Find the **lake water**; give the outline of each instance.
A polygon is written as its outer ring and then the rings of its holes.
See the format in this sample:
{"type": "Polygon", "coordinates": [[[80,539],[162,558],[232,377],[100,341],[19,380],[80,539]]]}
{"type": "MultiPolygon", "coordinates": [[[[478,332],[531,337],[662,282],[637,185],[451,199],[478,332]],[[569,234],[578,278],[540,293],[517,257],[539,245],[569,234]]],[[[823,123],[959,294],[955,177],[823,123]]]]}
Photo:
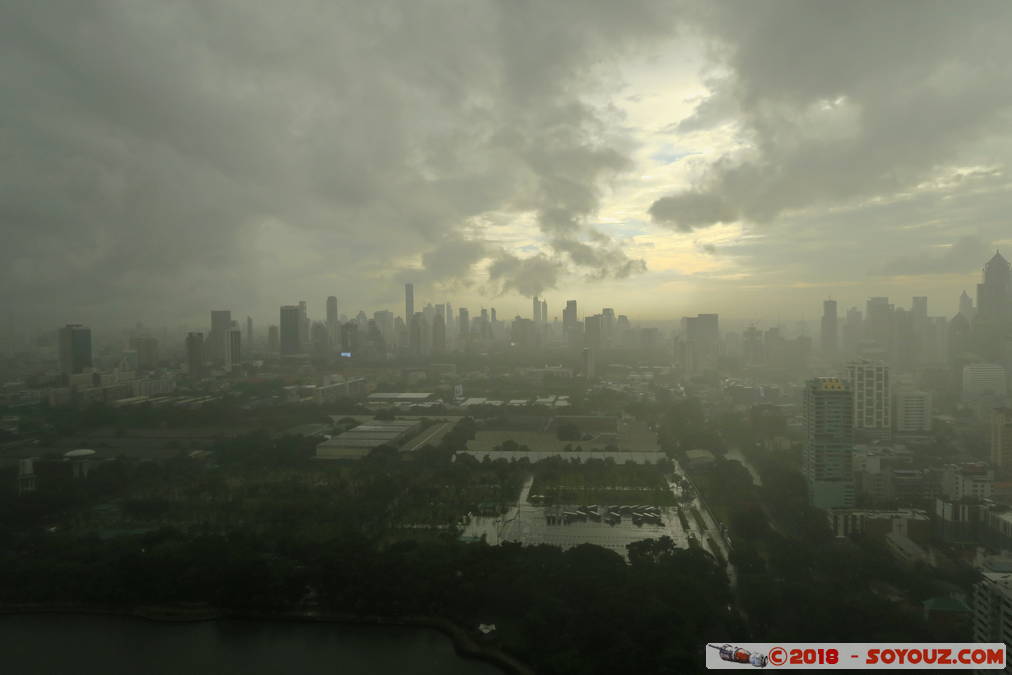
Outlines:
{"type": "Polygon", "coordinates": [[[501,671],[487,663],[458,657],[450,640],[437,631],[402,627],[379,627],[321,623],[241,621],[214,621],[195,623],[162,623],[127,617],[72,615],[0,615],[0,672],[23,674],[113,675],[120,673],[142,673],[146,675],[187,675],[220,674],[265,675],[272,674],[411,675],[501,675],[501,671]]]}

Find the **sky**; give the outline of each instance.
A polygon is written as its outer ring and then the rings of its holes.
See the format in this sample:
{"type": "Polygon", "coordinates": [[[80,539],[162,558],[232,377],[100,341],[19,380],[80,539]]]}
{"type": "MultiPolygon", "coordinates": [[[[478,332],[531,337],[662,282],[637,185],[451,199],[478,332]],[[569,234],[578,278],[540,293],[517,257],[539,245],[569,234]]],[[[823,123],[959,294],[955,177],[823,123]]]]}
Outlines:
{"type": "Polygon", "coordinates": [[[663,320],[705,311],[742,319],[815,319],[825,298],[836,298],[842,309],[881,294],[906,307],[913,295],[928,295],[932,315],[952,315],[963,288],[972,294],[983,264],[999,248],[1011,255],[1012,41],[1007,39],[1012,4],[1002,1],[859,0],[615,1],[594,0],[238,1],[69,0],[0,3],[0,317],[20,325],[205,322],[212,307],[276,323],[278,307],[304,299],[319,318],[327,295],[337,295],[343,313],[403,308],[403,282],[415,283],[416,304],[449,301],[456,307],[497,307],[500,316],[529,315],[531,294],[544,296],[554,317],[568,299],[578,299],[582,313],[608,306],[635,319],[663,320]]]}

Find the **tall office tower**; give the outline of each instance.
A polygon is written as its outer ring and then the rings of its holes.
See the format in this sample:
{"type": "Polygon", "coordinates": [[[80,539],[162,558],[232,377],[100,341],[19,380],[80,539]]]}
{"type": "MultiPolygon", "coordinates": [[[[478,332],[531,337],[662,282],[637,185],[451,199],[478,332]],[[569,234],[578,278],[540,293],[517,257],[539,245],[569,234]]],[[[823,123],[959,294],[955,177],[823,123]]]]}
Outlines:
{"type": "Polygon", "coordinates": [[[338,347],[340,332],[340,321],[338,311],[338,305],[336,296],[329,296],[326,301],[326,328],[330,344],[332,348],[338,347]]]}
{"type": "Polygon", "coordinates": [[[227,333],[225,361],[224,362],[226,370],[230,371],[240,365],[242,360],[241,348],[242,334],[239,329],[233,328],[227,333]]]}
{"type": "Polygon", "coordinates": [[[599,352],[603,344],[604,337],[603,333],[604,319],[602,315],[596,315],[585,317],[584,324],[584,332],[585,346],[593,351],[595,355],[599,352]]]}
{"type": "Polygon", "coordinates": [[[892,344],[893,328],[892,324],[894,307],[889,302],[887,297],[872,297],[866,302],[865,323],[865,340],[875,343],[877,348],[883,356],[889,354],[892,344]]]}
{"type": "Polygon", "coordinates": [[[899,387],[895,393],[895,405],[894,416],[896,432],[900,434],[925,433],[930,432],[932,416],[932,397],[930,392],[918,390],[906,387],[899,387]]]}
{"type": "Polygon", "coordinates": [[[280,355],[287,356],[302,353],[303,346],[300,340],[301,311],[298,305],[287,305],[280,308],[280,355]]]}
{"type": "Polygon", "coordinates": [[[268,351],[275,354],[280,352],[280,333],[278,325],[270,325],[268,329],[268,351]]]}
{"type": "Polygon", "coordinates": [[[977,285],[977,302],[976,315],[972,323],[976,351],[987,359],[996,361],[1000,359],[1001,344],[1002,338],[1012,330],[1012,272],[1006,259],[997,252],[983,267],[983,282],[977,285]]]}
{"type": "MultiPolygon", "coordinates": [[[[974,585],[973,604],[973,641],[980,643],[1003,643],[1007,645],[1012,643],[1012,579],[1003,560],[999,560],[998,564],[991,567],[986,564],[980,580],[974,585]]],[[[984,669],[975,672],[989,672],[984,669]]]]}
{"type": "Polygon", "coordinates": [[[226,342],[228,338],[228,333],[232,326],[231,310],[211,310],[211,323],[210,332],[205,342],[205,357],[215,362],[219,362],[224,361],[226,349],[226,342]]]}
{"type": "Polygon", "coordinates": [[[852,395],[853,427],[869,435],[881,438],[888,438],[891,433],[892,422],[891,413],[891,390],[889,366],[884,363],[862,359],[847,363],[848,378],[852,395]]]}
{"type": "Polygon", "coordinates": [[[441,313],[437,312],[431,328],[431,352],[434,354],[443,354],[446,350],[446,323],[444,317],[441,313]]]}
{"type": "Polygon", "coordinates": [[[200,332],[188,332],[185,342],[187,368],[191,378],[201,378],[205,373],[204,365],[205,359],[204,334],[200,332]]]}
{"type": "Polygon", "coordinates": [[[546,299],[541,301],[540,313],[542,322],[547,323],[549,319],[548,314],[548,308],[546,299]]]}
{"type": "Polygon", "coordinates": [[[823,303],[823,313],[821,321],[821,349],[823,357],[828,359],[832,359],[836,357],[838,349],[838,329],[837,302],[834,300],[825,300],[823,303]]]}
{"type": "Polygon", "coordinates": [[[303,300],[298,302],[298,336],[299,352],[303,353],[308,351],[310,342],[310,321],[308,314],[307,302],[303,300]]]}
{"type": "Polygon", "coordinates": [[[810,503],[818,508],[846,508],[854,505],[853,452],[853,404],[852,393],[846,382],[837,378],[815,378],[806,384],[804,396],[804,419],[806,434],[803,470],[808,486],[810,503]]]}
{"type": "Polygon", "coordinates": [[[991,430],[990,437],[990,462],[995,471],[999,476],[1006,477],[1012,474],[1012,408],[1001,407],[992,409],[990,423],[991,430]]]}
{"type": "Polygon", "coordinates": [[[58,330],[59,358],[61,371],[65,376],[83,372],[87,368],[92,367],[92,338],[90,329],[80,324],[68,324],[58,330]]]}
{"type": "Polygon", "coordinates": [[[469,310],[465,308],[459,308],[458,330],[462,345],[466,345],[469,341],[470,335],[470,323],[469,310]]]}
{"type": "Polygon", "coordinates": [[[969,295],[963,290],[959,299],[959,314],[962,314],[968,321],[972,321],[975,317],[976,313],[976,309],[974,307],[973,301],[969,295]]]}
{"type": "Polygon", "coordinates": [[[425,333],[428,332],[428,326],[423,313],[417,312],[412,315],[410,323],[408,327],[409,333],[409,353],[413,356],[417,357],[422,355],[425,341],[425,333]]]}
{"type": "Polygon", "coordinates": [[[158,340],[150,336],[135,336],[129,339],[129,347],[137,353],[137,364],[138,368],[146,370],[154,369],[157,365],[158,361],[158,340]]]}
{"type": "Polygon", "coordinates": [[[246,348],[251,351],[253,344],[253,321],[251,317],[247,315],[246,322],[246,348]]]}
{"type": "Polygon", "coordinates": [[[490,318],[492,323],[498,322],[497,321],[497,313],[495,308],[494,307],[490,309],[490,318]]]}
{"type": "Polygon", "coordinates": [[[917,321],[926,321],[928,314],[928,300],[927,296],[913,296],[912,301],[911,312],[917,321]]]}
{"type": "Polygon", "coordinates": [[[577,300],[567,300],[566,305],[563,311],[563,331],[568,334],[574,325],[576,325],[578,321],[577,312],[577,300]]]}
{"type": "Polygon", "coordinates": [[[532,317],[534,322],[537,323],[542,320],[541,313],[541,304],[539,299],[536,294],[532,299],[532,317]]]}
{"type": "Polygon", "coordinates": [[[405,287],[405,322],[409,324],[415,314],[414,305],[414,288],[412,283],[406,283],[404,289],[405,287]]]}

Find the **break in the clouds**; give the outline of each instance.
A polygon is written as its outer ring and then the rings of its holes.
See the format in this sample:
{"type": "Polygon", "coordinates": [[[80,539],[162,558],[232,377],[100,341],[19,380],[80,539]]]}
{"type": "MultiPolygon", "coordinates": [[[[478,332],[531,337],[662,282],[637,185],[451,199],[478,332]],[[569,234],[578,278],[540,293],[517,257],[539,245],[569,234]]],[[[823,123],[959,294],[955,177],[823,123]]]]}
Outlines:
{"type": "Polygon", "coordinates": [[[274,304],[307,294],[354,288],[362,301],[374,301],[406,274],[433,283],[472,273],[486,255],[497,283],[525,294],[539,292],[558,277],[540,273],[516,279],[509,275],[548,268],[596,277],[626,276],[644,266],[587,226],[611,177],[630,169],[630,135],[611,119],[615,111],[589,101],[588,95],[616,83],[605,65],[669,35],[675,22],[671,8],[652,2],[298,2],[157,3],[140,0],[106,0],[86,3],[14,3],[0,10],[3,168],[0,208],[5,244],[0,250],[0,282],[21,311],[34,306],[59,315],[126,314],[157,301],[160,315],[195,313],[215,304],[274,304]],[[542,231],[541,254],[516,265],[517,251],[503,251],[479,223],[487,213],[533,218],[542,231]]]}
{"type": "Polygon", "coordinates": [[[987,144],[994,135],[1005,136],[1012,104],[1012,43],[1007,37],[1012,8],[1007,2],[987,1],[961,5],[913,0],[832,2],[793,0],[776,2],[713,2],[688,13],[710,43],[715,65],[724,74],[708,79],[711,94],[698,102],[693,113],[668,129],[677,133],[699,132],[733,121],[743,142],[733,150],[713,159],[694,183],[654,202],[649,212],[655,222],[685,231],[738,219],[753,223],[769,223],[788,212],[894,196],[935,178],[948,167],[977,162],[994,154],[987,144]]]}
{"type": "Polygon", "coordinates": [[[817,298],[789,295],[795,288],[847,288],[872,296],[897,279],[974,273],[977,250],[1008,239],[1012,40],[1006,38],[1012,6],[991,0],[958,5],[931,1],[683,0],[508,2],[501,0],[394,2],[154,2],[150,0],[97,0],[93,2],[7,3],[0,11],[0,144],[6,160],[0,170],[0,275],[6,311],[48,325],[68,320],[201,318],[211,306],[271,316],[280,304],[338,294],[344,306],[397,307],[403,281],[415,282],[420,299],[508,303],[553,289],[642,316],[712,311],[734,313],[742,302],[788,307],[817,298]],[[745,299],[745,288],[779,290],[745,299]]]}

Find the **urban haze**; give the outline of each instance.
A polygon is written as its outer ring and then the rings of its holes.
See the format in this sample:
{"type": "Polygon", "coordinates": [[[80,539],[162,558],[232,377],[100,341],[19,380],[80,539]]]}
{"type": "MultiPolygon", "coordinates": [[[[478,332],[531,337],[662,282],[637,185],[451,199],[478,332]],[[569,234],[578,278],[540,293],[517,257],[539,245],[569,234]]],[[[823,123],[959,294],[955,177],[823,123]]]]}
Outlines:
{"type": "MultiPolygon", "coordinates": [[[[424,0],[418,1],[0,2],[0,586],[0,650],[14,673],[697,673],[716,663],[745,668],[768,665],[758,643],[1007,643],[1012,639],[1012,178],[1012,6],[1005,2],[769,0],[424,0]]],[[[834,665],[820,649],[808,666],[834,665]]]]}

